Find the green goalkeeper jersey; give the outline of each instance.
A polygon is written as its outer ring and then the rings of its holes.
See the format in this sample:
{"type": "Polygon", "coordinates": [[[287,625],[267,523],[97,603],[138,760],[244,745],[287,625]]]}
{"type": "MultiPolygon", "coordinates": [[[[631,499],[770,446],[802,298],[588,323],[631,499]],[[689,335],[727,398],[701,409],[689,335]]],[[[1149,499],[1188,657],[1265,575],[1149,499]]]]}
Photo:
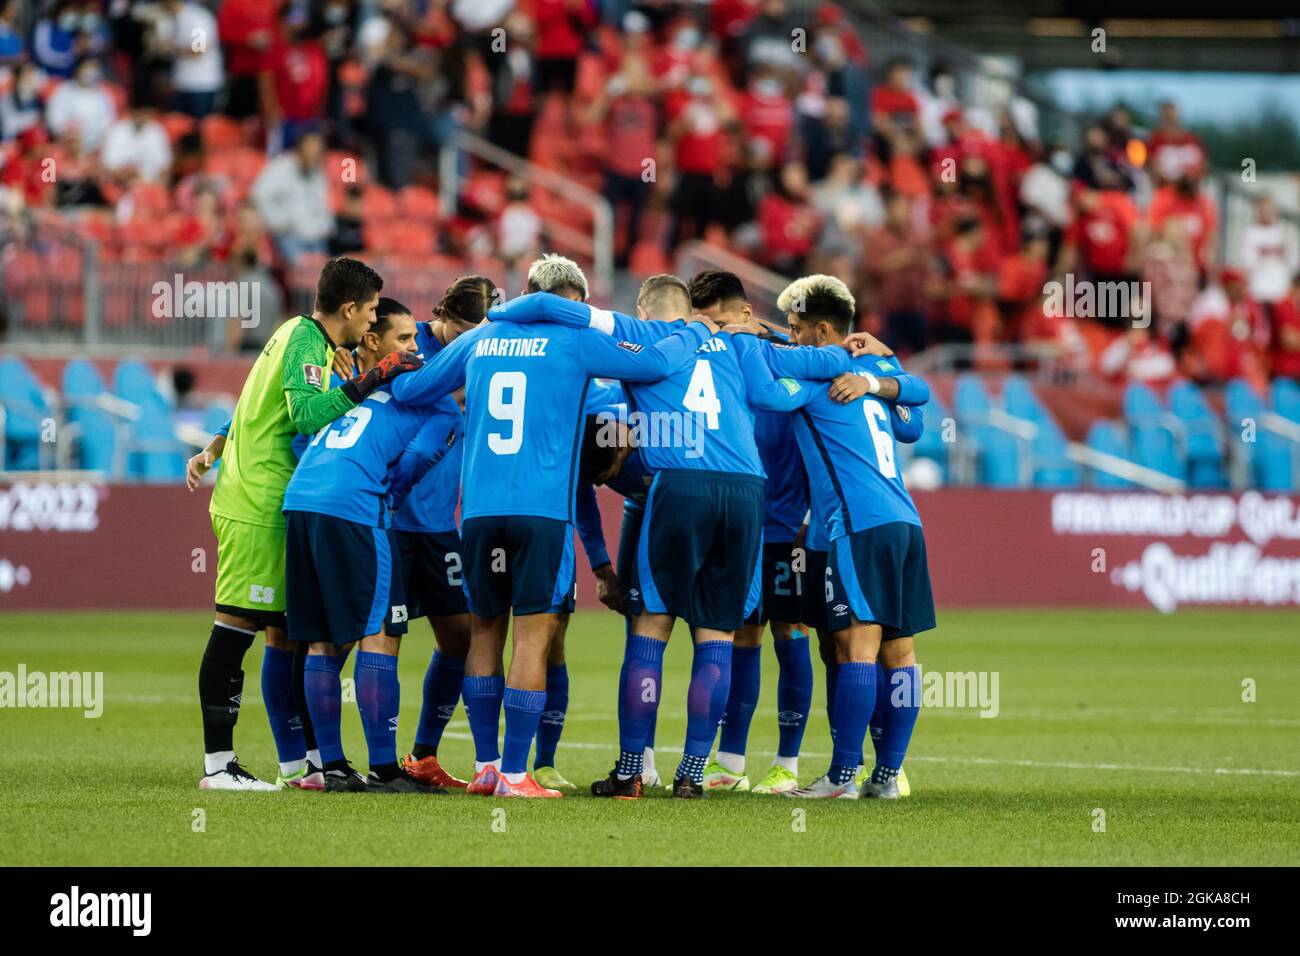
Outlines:
{"type": "Polygon", "coordinates": [[[232,420],[210,504],[210,514],[241,522],[270,527],[283,527],[282,505],[286,486],[297,463],[291,446],[294,435],[314,433],[356,404],[340,389],[329,390],[330,370],[336,346],[316,319],[299,315],[281,325],[267,342],[244,383],[232,420]]]}

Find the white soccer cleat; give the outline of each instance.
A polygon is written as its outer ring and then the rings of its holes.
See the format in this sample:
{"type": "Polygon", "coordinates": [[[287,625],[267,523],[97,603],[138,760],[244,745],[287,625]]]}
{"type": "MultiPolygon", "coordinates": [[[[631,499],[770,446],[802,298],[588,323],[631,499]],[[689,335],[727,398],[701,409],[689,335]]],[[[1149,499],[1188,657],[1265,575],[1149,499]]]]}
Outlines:
{"type": "Polygon", "coordinates": [[[268,792],[274,792],[278,789],[276,785],[259,779],[240,766],[236,760],[231,760],[224,769],[203,776],[199,782],[199,788],[206,790],[268,792]]]}
{"type": "Polygon", "coordinates": [[[808,786],[784,792],[784,796],[806,799],[845,799],[856,800],[859,796],[856,781],[852,780],[844,784],[833,784],[825,773],[824,774],[811,782],[808,786]]]}

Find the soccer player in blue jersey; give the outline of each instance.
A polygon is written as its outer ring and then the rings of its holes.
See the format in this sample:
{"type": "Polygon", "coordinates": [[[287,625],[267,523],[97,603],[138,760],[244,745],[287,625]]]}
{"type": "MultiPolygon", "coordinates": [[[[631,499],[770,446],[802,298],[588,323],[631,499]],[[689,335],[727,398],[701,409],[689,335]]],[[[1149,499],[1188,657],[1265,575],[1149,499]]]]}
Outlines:
{"type": "Polygon", "coordinates": [[[409,327],[404,346],[376,360],[376,349],[363,345],[359,358],[363,373],[354,383],[360,403],[315,434],[304,451],[285,493],[287,609],[290,639],[309,645],[304,676],[306,702],[324,767],[325,790],[418,793],[442,792],[416,780],[397,762],[396,735],[400,695],[397,677],[397,656],[407,616],[389,511],[395,495],[399,500],[408,489],[394,484],[389,470],[435,408],[394,402],[389,389],[400,374],[420,367],[414,352],[414,323],[406,308],[394,303],[386,319],[398,337],[409,327]],[[370,774],[364,779],[348,765],[341,746],[341,668],[353,644],[359,645],[355,666],[357,699],[369,752],[370,774]]]}
{"type": "MultiPolygon", "coordinates": [[[[456,398],[448,394],[435,403],[436,410],[411,441],[396,467],[412,488],[394,514],[393,523],[400,550],[405,595],[409,619],[428,617],[436,643],[423,682],[423,698],[412,750],[403,761],[407,769],[419,782],[451,789],[464,789],[468,783],[445,769],[438,760],[438,744],[461,696],[470,636],[469,616],[463,588],[461,545],[455,516],[459,502],[465,414],[456,398]],[[419,470],[435,459],[437,463],[420,474],[419,470]]],[[[458,279],[446,289],[432,321],[419,323],[416,342],[420,357],[428,361],[455,339],[481,322],[497,290],[488,278],[472,274],[458,279]]]]}
{"type": "MultiPolygon", "coordinates": [[[[539,786],[527,771],[527,760],[546,700],[546,659],[560,616],[572,610],[574,579],[573,528],[578,452],[585,420],[585,397],[590,377],[607,377],[629,382],[658,380],[688,363],[716,329],[702,319],[684,323],[653,346],[613,339],[599,332],[545,323],[529,325],[494,321],[464,334],[419,371],[393,384],[398,401],[425,404],[465,384],[466,414],[462,494],[462,537],[466,591],[471,614],[471,643],[463,689],[476,749],[476,774],[468,789],[472,793],[525,797],[558,797],[560,792],[539,786]],[[513,653],[508,674],[502,679],[500,659],[512,610],[514,614],[513,653]],[[504,748],[499,748],[498,715],[503,704],[506,712],[504,748]]],[[[560,257],[544,257],[530,269],[530,286],[558,289],[568,282],[585,298],[586,280],[574,264],[560,257]]],[[[492,312],[509,312],[513,302],[492,312]]]]}
{"type": "MultiPolygon", "coordinates": [[[[825,527],[830,546],[826,575],[834,589],[834,602],[828,602],[827,627],[835,642],[837,664],[832,711],[834,751],[828,772],[790,795],[817,798],[853,797],[898,798],[897,780],[919,711],[919,679],[913,636],[936,625],[920,517],[902,481],[895,458],[894,420],[889,402],[919,405],[928,399],[928,387],[914,376],[898,376],[894,360],[865,356],[854,359],[854,373],[864,381],[866,394],[846,404],[837,403],[828,390],[811,381],[785,381],[794,415],[796,439],[807,466],[812,500],[833,501],[825,527]],[[871,777],[859,787],[854,778],[873,711],[882,732],[871,777]],[[892,693],[878,697],[878,676],[892,693]]],[[[793,340],[804,345],[825,345],[840,341],[853,329],[854,299],[840,280],[825,276],[808,276],[785,289],[777,303],[787,314],[793,340]]]]}
{"type": "MultiPolygon", "coordinates": [[[[646,384],[623,382],[637,419],[637,453],[654,476],[639,543],[634,580],[627,593],[635,619],[620,681],[620,759],[608,778],[592,784],[593,794],[628,799],[640,796],[646,733],[659,705],[663,653],[677,617],[685,619],[695,630],[695,658],[688,700],[687,741],[674,783],[674,796],[691,799],[703,795],[703,772],[729,691],[732,635],[757,602],[764,474],[753,437],[751,373],[761,367],[769,385],[776,388],[754,336],[721,334],[702,346],[692,362],[659,381],[646,384]]],[[[495,320],[533,322],[539,317],[604,329],[620,337],[653,341],[664,334],[662,323],[646,322],[550,296],[530,296],[490,313],[495,320]]],[[[752,312],[738,277],[715,269],[698,275],[690,286],[692,308],[699,314],[726,322],[746,322],[752,312]]],[[[847,351],[790,349],[781,359],[806,376],[829,378],[849,368],[847,351]]]]}

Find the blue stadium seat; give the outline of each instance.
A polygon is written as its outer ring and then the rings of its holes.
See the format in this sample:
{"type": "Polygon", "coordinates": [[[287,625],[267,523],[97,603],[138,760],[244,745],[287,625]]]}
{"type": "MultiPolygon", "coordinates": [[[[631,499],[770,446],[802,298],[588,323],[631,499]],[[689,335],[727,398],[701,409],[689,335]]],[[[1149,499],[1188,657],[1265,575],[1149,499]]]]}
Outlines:
{"type": "MultiPolygon", "coordinates": [[[[1100,420],[1092,424],[1086,438],[1086,445],[1094,450],[1117,457],[1131,460],[1125,428],[1115,422],[1100,420]]],[[[1094,469],[1093,473],[1095,486],[1102,488],[1121,488],[1130,489],[1136,487],[1132,482],[1103,471],[1094,469]]]]}
{"type": "Polygon", "coordinates": [[[925,421],[925,427],[922,436],[913,446],[913,457],[922,457],[930,459],[939,466],[945,482],[949,481],[949,455],[950,445],[943,441],[944,421],[953,417],[936,394],[932,391],[930,401],[922,407],[925,421]]]}
{"type": "Polygon", "coordinates": [[[135,359],[123,359],[117,366],[114,376],[114,394],[131,403],[144,406],[149,400],[162,397],[155,382],[153,374],[145,364],[135,359]]]}
{"type": "Polygon", "coordinates": [[[127,476],[134,479],[154,483],[167,483],[183,480],[185,457],[182,446],[175,435],[174,415],[170,407],[160,397],[149,399],[140,406],[140,418],[130,427],[131,441],[127,458],[127,476]]]}
{"type": "Polygon", "coordinates": [[[1130,429],[1130,441],[1134,460],[1144,466],[1179,479],[1186,479],[1187,464],[1185,456],[1180,453],[1178,441],[1167,414],[1153,390],[1143,383],[1133,382],[1126,387],[1123,397],[1123,410],[1130,429]]]}
{"type": "Polygon", "coordinates": [[[103,381],[94,365],[83,359],[73,359],[65,365],[62,378],[62,393],[69,423],[79,427],[79,467],[112,474],[116,444],[116,430],[114,418],[97,407],[95,402],[105,390],[103,381]]]}
{"type": "Polygon", "coordinates": [[[1037,433],[1032,442],[1033,468],[1033,483],[1036,487],[1057,488],[1077,486],[1080,482],[1080,473],[1077,465],[1066,456],[1068,441],[1052,415],[1023,376],[1011,375],[1004,381],[1002,397],[1004,410],[1008,415],[1030,421],[1037,426],[1037,433]]]}
{"type": "Polygon", "coordinates": [[[1260,490],[1287,491],[1293,489],[1293,445],[1284,438],[1260,424],[1268,408],[1245,379],[1238,378],[1230,381],[1225,390],[1228,434],[1234,441],[1239,441],[1249,466],[1251,484],[1260,490]],[[1253,431],[1254,441],[1242,440],[1253,431]]]}
{"type": "Polygon", "coordinates": [[[957,419],[961,427],[957,441],[968,441],[973,444],[978,463],[977,476],[980,483],[994,487],[1012,488],[1021,486],[1019,463],[1018,439],[1006,431],[987,423],[993,404],[978,374],[965,373],[957,379],[954,395],[957,419]]]}
{"type": "Polygon", "coordinates": [[[1280,415],[1300,425],[1300,385],[1292,380],[1280,378],[1272,383],[1271,394],[1273,409],[1280,415]]]}
{"type": "Polygon", "coordinates": [[[1222,427],[1197,386],[1187,381],[1178,381],[1170,387],[1168,395],[1171,413],[1182,423],[1186,431],[1187,483],[1191,488],[1225,488],[1228,484],[1224,461],[1224,439],[1222,427]]]}
{"type": "Polygon", "coordinates": [[[42,421],[52,417],[52,410],[38,381],[24,362],[16,357],[0,358],[0,405],[4,410],[4,432],[0,439],[0,467],[12,470],[32,470],[41,467],[41,443],[42,421]]]}

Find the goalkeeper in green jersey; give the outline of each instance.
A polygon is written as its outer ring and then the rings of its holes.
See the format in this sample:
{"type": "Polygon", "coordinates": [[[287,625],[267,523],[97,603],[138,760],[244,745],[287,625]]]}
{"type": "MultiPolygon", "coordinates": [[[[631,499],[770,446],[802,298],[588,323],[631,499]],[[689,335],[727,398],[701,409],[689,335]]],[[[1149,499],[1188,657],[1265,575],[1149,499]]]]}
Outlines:
{"type": "Polygon", "coordinates": [[[374,370],[329,390],[330,373],[337,347],[354,348],[374,321],[383,279],[372,269],[355,259],[335,258],[326,264],[318,280],[313,315],[295,317],[282,324],[267,342],[244,383],[226,435],[218,434],[204,451],[189,461],[186,478],[192,490],[218,457],[222,460],[209,508],[218,546],[214,625],[200,666],[199,689],[204,733],[205,769],[201,789],[270,790],[286,784],[302,786],[308,779],[304,735],[294,687],[294,652],[285,632],[285,528],[281,510],[285,489],[297,462],[291,446],[294,435],[314,433],[361,402],[368,393],[397,374],[418,366],[418,359],[374,370]],[[259,780],[239,765],[233,748],[233,730],[239,713],[243,687],[242,659],[263,627],[267,635],[261,685],[280,760],[280,776],[275,785],[259,780]]]}

